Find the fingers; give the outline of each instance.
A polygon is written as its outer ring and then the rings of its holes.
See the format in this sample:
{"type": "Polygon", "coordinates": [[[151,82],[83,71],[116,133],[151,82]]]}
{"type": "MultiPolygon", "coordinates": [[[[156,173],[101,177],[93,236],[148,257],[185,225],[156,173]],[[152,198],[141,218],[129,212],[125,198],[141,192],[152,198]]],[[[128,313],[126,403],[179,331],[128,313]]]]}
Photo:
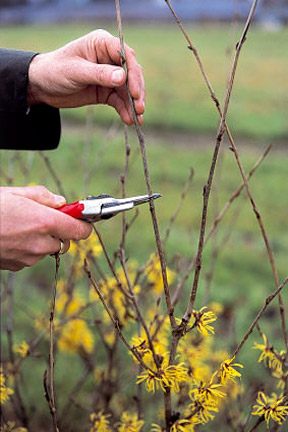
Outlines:
{"type": "MultiPolygon", "coordinates": [[[[56,210],[51,210],[50,213],[51,213],[46,225],[45,231],[57,239],[62,239],[62,241],[71,240],[79,241],[79,240],[88,238],[91,233],[92,229],[91,224],[85,222],[74,218],[56,210]]],[[[52,252],[57,250],[57,245],[52,252]]],[[[58,251],[60,246],[58,240],[58,251]]]]}
{"type": "Polygon", "coordinates": [[[40,204],[45,205],[49,207],[56,208],[60,207],[66,203],[66,199],[63,196],[57,195],[49,191],[46,187],[42,186],[32,186],[30,187],[16,187],[6,188],[6,191],[9,192],[9,190],[16,195],[25,197],[37,202],[40,204]]]}
{"type": "MultiPolygon", "coordinates": [[[[128,124],[133,124],[133,118],[126,89],[120,92],[118,90],[122,89],[126,81],[126,75],[123,69],[119,67],[122,63],[120,53],[121,49],[119,39],[115,37],[103,30],[97,30],[86,36],[93,42],[88,45],[94,48],[94,52],[89,51],[86,55],[85,67],[89,76],[86,83],[91,85],[95,84],[105,88],[115,88],[120,98],[122,98],[122,102],[113,95],[113,98],[109,100],[109,105],[113,106],[119,114],[124,122],[128,124]]],[[[134,102],[136,113],[141,124],[143,121],[142,116],[145,110],[145,85],[142,68],[138,62],[134,51],[126,43],[124,47],[129,83],[129,89],[134,102]]],[[[105,103],[102,98],[98,103],[105,103]]]]}

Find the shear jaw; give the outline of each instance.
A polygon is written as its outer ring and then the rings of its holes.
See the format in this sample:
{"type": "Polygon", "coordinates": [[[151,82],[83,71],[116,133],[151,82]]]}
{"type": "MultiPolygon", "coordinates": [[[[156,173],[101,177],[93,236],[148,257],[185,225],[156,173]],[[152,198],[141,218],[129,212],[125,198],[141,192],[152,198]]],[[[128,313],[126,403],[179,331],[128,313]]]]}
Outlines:
{"type": "Polygon", "coordinates": [[[138,196],[130,198],[116,199],[108,195],[102,195],[98,197],[93,197],[91,196],[86,200],[79,201],[79,203],[83,204],[84,208],[82,212],[83,218],[87,221],[91,222],[95,222],[104,219],[108,219],[119,213],[124,211],[133,209],[135,205],[138,205],[147,202],[151,199],[156,199],[162,195],[154,193],[154,194],[150,196],[148,195],[138,196]]]}

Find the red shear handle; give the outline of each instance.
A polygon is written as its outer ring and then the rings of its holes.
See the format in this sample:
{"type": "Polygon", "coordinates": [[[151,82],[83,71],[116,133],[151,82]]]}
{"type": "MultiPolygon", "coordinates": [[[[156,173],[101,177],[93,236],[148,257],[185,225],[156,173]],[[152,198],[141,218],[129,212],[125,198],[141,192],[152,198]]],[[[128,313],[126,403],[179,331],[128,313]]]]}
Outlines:
{"type": "Polygon", "coordinates": [[[80,219],[83,217],[82,212],[84,209],[84,204],[82,203],[77,202],[69,204],[68,204],[56,209],[62,212],[75,218],[80,219]]]}

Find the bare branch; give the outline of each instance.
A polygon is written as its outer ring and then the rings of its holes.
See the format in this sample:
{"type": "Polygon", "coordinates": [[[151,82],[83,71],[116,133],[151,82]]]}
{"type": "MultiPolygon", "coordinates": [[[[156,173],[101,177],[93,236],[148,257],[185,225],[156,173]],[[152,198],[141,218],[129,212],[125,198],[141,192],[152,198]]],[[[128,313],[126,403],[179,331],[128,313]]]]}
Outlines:
{"type": "MultiPolygon", "coordinates": [[[[136,131],[140,147],[144,172],[148,194],[152,196],[152,188],[148,165],[144,135],[138,121],[133,99],[129,90],[128,77],[128,72],[123,38],[121,17],[119,0],[115,0],[119,36],[121,48],[121,56],[124,70],[125,70],[127,78],[127,90],[134,121],[136,131]]],[[[154,201],[150,199],[150,210],[158,253],[161,266],[161,270],[165,295],[165,297],[170,323],[172,329],[176,327],[176,323],[174,315],[174,309],[172,305],[167,276],[166,263],[165,255],[161,241],[157,218],[155,208],[154,201]]]]}

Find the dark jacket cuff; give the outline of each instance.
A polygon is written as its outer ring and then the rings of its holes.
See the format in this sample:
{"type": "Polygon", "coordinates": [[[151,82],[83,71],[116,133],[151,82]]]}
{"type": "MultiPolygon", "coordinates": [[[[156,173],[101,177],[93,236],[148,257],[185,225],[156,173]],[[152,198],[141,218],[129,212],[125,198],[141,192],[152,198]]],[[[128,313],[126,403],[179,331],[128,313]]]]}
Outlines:
{"type": "Polygon", "coordinates": [[[1,49],[0,50],[0,95],[0,111],[11,112],[20,112],[25,113],[27,109],[27,96],[28,72],[30,63],[37,53],[24,51],[1,49]]]}
{"type": "Polygon", "coordinates": [[[23,150],[49,150],[57,148],[60,140],[61,130],[60,114],[58,109],[53,108],[44,104],[39,105],[33,105],[30,109],[29,114],[23,113],[18,113],[0,112],[0,149],[23,150]]]}

